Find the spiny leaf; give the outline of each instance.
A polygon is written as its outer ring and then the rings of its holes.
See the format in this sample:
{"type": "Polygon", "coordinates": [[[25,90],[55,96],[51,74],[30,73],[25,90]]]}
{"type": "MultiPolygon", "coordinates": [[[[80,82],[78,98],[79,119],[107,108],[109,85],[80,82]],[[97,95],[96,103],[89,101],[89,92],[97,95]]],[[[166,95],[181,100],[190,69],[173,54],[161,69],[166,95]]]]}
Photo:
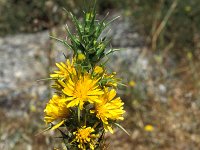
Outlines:
{"type": "Polygon", "coordinates": [[[106,26],[107,26],[117,19],[121,17],[119,16],[118,16],[114,18],[108,22],[107,22],[106,26]]]}
{"type": "Polygon", "coordinates": [[[114,52],[119,51],[121,50],[119,49],[112,49],[106,53],[106,56],[114,52]]]}
{"type": "Polygon", "coordinates": [[[118,82],[116,83],[122,86],[127,87],[129,86],[120,82],[118,82]]]}
{"type": "Polygon", "coordinates": [[[66,24],[65,28],[71,40],[76,43],[75,37],[72,35],[67,24],[66,24]]]}
{"type": "Polygon", "coordinates": [[[35,136],[37,136],[45,132],[50,130],[53,126],[51,123],[50,126],[44,130],[36,134],[35,136]]]}
{"type": "Polygon", "coordinates": [[[116,126],[123,130],[126,134],[130,136],[130,135],[122,126],[117,123],[114,123],[116,126]]]}
{"type": "Polygon", "coordinates": [[[76,28],[79,35],[80,40],[82,41],[82,34],[79,21],[77,20],[75,16],[71,13],[70,14],[71,18],[72,16],[72,20],[74,23],[76,28]]]}
{"type": "Polygon", "coordinates": [[[63,132],[63,131],[58,128],[57,127],[57,131],[58,129],[61,134],[64,140],[65,139],[69,137],[63,132]]]}
{"type": "Polygon", "coordinates": [[[36,80],[37,82],[42,81],[52,80],[54,78],[43,78],[45,79],[40,79],[36,80]]]}
{"type": "Polygon", "coordinates": [[[66,13],[71,16],[72,20],[75,25],[75,28],[76,26],[80,39],[82,36],[80,27],[80,23],[79,22],[73,14],[65,9],[66,8],[63,8],[66,13]]]}
{"type": "Polygon", "coordinates": [[[59,42],[60,42],[65,45],[69,48],[71,49],[72,47],[64,40],[62,40],[58,38],[51,36],[49,37],[51,38],[59,42]]]}
{"type": "Polygon", "coordinates": [[[108,12],[104,18],[103,18],[98,27],[97,34],[96,36],[99,37],[102,32],[106,27],[105,25],[105,21],[107,18],[109,14],[108,12]]]}

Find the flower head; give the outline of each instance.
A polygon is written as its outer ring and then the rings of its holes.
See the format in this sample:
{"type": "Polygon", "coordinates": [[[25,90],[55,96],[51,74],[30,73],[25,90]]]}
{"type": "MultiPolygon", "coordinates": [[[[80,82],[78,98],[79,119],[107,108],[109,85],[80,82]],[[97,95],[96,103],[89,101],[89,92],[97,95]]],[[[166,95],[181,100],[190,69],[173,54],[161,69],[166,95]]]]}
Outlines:
{"type": "Polygon", "coordinates": [[[60,62],[61,63],[56,63],[56,66],[61,70],[56,71],[55,70],[53,74],[50,74],[50,77],[53,78],[60,78],[64,79],[68,78],[70,74],[72,74],[76,75],[76,71],[74,67],[74,63],[73,60],[70,64],[70,60],[67,60],[66,63],[60,62]]]}
{"type": "Polygon", "coordinates": [[[90,75],[88,74],[83,74],[85,75],[81,75],[76,78],[69,78],[67,82],[65,83],[61,81],[60,81],[64,87],[63,92],[63,93],[68,97],[64,100],[69,102],[67,106],[67,107],[71,107],[78,106],[82,110],[85,102],[94,103],[94,102],[98,103],[100,102],[99,97],[101,95],[104,93],[100,88],[97,82],[98,82],[98,79],[92,79],[90,75]]]}
{"type": "Polygon", "coordinates": [[[122,120],[124,119],[122,115],[123,115],[125,111],[123,109],[123,104],[124,104],[120,98],[121,97],[113,98],[116,96],[116,92],[113,88],[111,91],[108,91],[108,89],[105,89],[105,94],[100,97],[101,103],[97,103],[95,106],[95,110],[92,110],[91,113],[96,113],[97,118],[99,118],[103,122],[105,130],[107,131],[108,129],[111,133],[113,132],[111,126],[110,126],[108,121],[110,120],[114,121],[118,120],[122,120]]]}
{"type": "Polygon", "coordinates": [[[61,120],[59,124],[58,122],[52,129],[56,129],[57,128],[63,124],[65,119],[69,116],[69,110],[68,110],[66,102],[63,102],[62,98],[57,95],[54,95],[47,105],[46,106],[45,111],[44,109],[45,114],[44,121],[47,123],[52,123],[54,121],[61,120]]]}
{"type": "Polygon", "coordinates": [[[155,128],[151,125],[146,125],[144,128],[144,130],[148,132],[152,132],[154,129],[155,128]]]}
{"type": "Polygon", "coordinates": [[[75,132],[73,133],[76,137],[75,136],[75,140],[78,144],[78,147],[83,150],[86,150],[88,143],[90,148],[90,149],[94,150],[95,146],[97,143],[97,141],[95,139],[99,137],[99,135],[95,134],[92,133],[95,131],[93,128],[89,127],[86,128],[86,126],[83,126],[83,127],[79,129],[75,132]]]}

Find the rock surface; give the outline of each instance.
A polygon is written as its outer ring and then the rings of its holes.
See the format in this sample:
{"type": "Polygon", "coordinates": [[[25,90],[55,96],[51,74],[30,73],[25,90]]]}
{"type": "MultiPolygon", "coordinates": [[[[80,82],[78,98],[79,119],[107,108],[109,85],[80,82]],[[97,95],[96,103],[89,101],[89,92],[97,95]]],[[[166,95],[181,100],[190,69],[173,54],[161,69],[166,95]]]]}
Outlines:
{"type": "Polygon", "coordinates": [[[27,95],[31,93],[32,88],[36,88],[37,90],[41,90],[37,86],[36,80],[47,77],[47,67],[48,63],[47,54],[47,50],[46,46],[49,40],[48,36],[48,32],[42,32],[44,33],[30,34],[25,34],[10,36],[4,38],[0,38],[0,67],[0,104],[5,105],[5,103],[8,104],[11,99],[14,99],[23,93],[23,95],[27,93],[27,95]]]}

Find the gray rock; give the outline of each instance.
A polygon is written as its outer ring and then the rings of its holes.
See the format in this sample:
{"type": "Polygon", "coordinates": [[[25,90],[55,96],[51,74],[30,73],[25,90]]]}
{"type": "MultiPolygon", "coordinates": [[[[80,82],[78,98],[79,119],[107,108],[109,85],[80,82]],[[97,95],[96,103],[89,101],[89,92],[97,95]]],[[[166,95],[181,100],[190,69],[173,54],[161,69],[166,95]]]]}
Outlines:
{"type": "Polygon", "coordinates": [[[49,38],[48,36],[48,32],[41,32],[43,33],[31,34],[23,34],[12,36],[8,36],[4,38],[0,38],[0,44],[1,42],[0,51],[0,104],[4,100],[12,98],[17,97],[22,93],[27,92],[27,94],[31,91],[25,90],[36,86],[36,80],[47,77],[47,68],[48,64],[47,51],[47,46],[49,38]]]}

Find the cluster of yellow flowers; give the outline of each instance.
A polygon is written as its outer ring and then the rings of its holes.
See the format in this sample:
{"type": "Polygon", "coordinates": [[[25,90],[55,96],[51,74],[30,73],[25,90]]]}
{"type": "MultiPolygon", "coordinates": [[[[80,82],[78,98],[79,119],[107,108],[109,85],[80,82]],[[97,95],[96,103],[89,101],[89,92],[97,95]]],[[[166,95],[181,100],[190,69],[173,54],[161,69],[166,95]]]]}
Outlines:
{"type": "Polygon", "coordinates": [[[99,130],[100,129],[103,131],[109,131],[113,134],[113,130],[112,126],[114,121],[120,120],[124,120],[123,115],[125,111],[123,109],[123,103],[120,97],[116,97],[116,92],[115,88],[118,81],[113,74],[107,74],[105,69],[100,66],[95,66],[93,70],[86,71],[78,66],[74,58],[73,61],[67,60],[66,63],[61,62],[56,64],[59,69],[58,71],[54,71],[50,76],[55,82],[52,87],[56,89],[56,91],[52,98],[48,103],[44,111],[45,115],[44,119],[46,123],[52,123],[53,125],[52,129],[55,129],[59,127],[66,127],[70,131],[74,133],[74,138],[72,143],[77,142],[80,149],[86,149],[87,145],[92,149],[94,149],[96,144],[98,144],[99,130]],[[98,128],[98,130],[95,129],[98,128]]]}
{"type": "Polygon", "coordinates": [[[96,20],[96,15],[95,6],[84,13],[84,19],[80,21],[71,13],[67,12],[71,17],[76,29],[76,33],[71,33],[67,25],[66,30],[68,34],[68,41],[59,39],[52,37],[63,44],[68,48],[73,51],[73,58],[70,62],[69,58],[65,62],[55,63],[58,69],[51,74],[50,75],[50,79],[54,81],[52,86],[55,90],[55,93],[47,104],[44,111],[45,113],[44,120],[47,124],[51,124],[50,129],[58,129],[61,133],[63,140],[67,149],[95,149],[102,148],[102,144],[104,139],[104,133],[109,131],[113,134],[113,125],[123,128],[116,122],[124,119],[123,115],[125,112],[123,108],[124,104],[120,98],[116,96],[116,91],[119,80],[116,76],[116,72],[108,73],[105,67],[106,62],[104,58],[115,51],[117,49],[112,49],[108,50],[107,48],[110,40],[104,35],[103,37],[103,31],[114,19],[106,23],[106,16],[102,21],[96,20]]]}

